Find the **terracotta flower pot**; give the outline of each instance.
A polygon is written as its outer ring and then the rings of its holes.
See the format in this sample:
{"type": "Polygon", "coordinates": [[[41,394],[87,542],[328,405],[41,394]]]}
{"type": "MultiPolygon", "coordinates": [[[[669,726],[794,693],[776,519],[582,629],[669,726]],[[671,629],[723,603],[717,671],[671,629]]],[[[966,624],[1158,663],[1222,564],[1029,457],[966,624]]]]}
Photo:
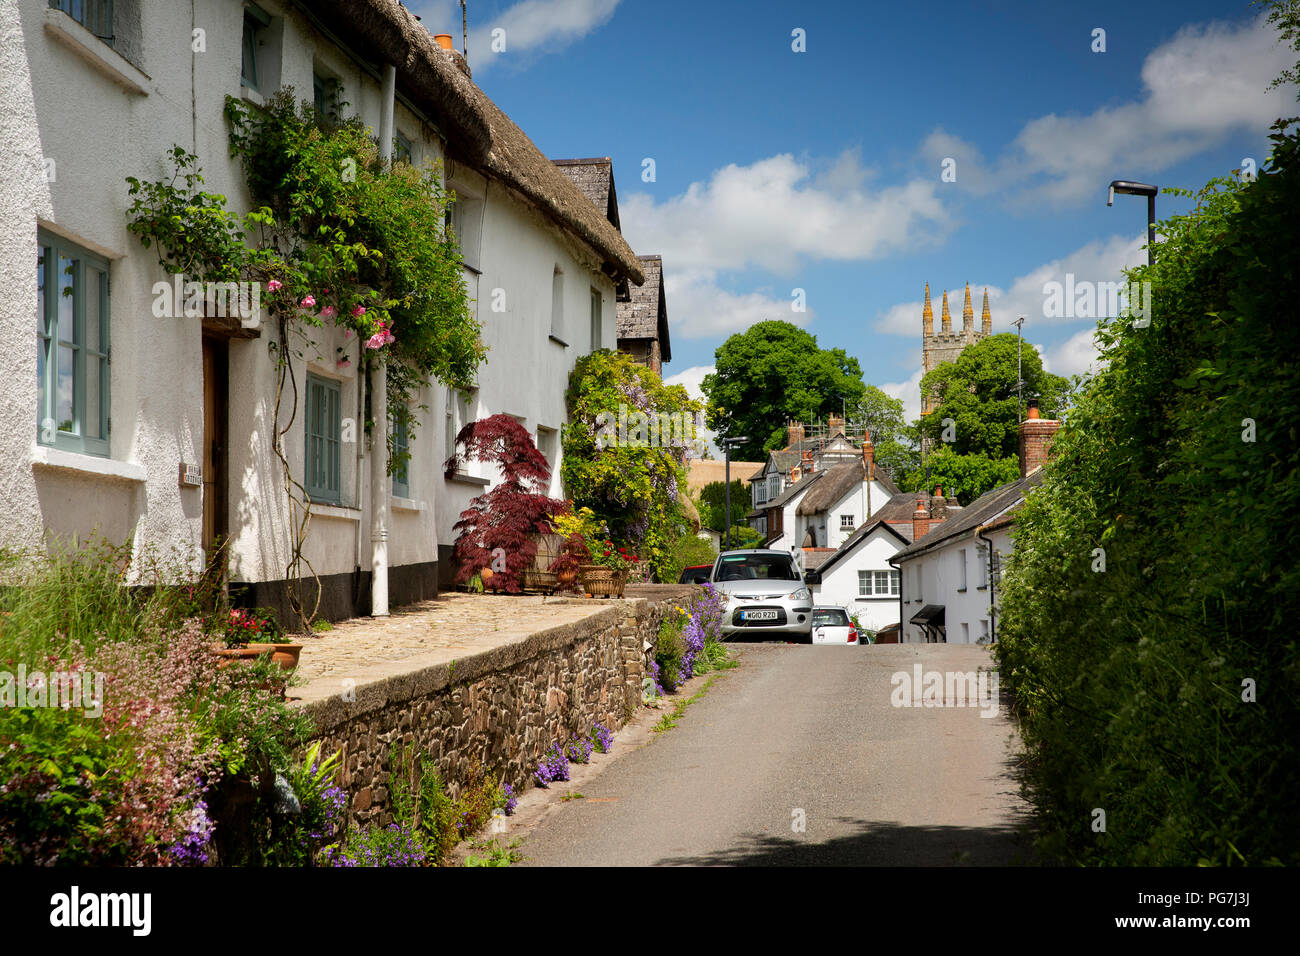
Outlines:
{"type": "Polygon", "coordinates": [[[627,578],[626,572],[598,565],[583,565],[579,571],[582,585],[589,597],[622,597],[627,578]]]}
{"type": "Polygon", "coordinates": [[[270,653],[272,661],[278,664],[284,670],[291,670],[298,666],[300,654],[303,644],[288,644],[258,643],[250,642],[246,648],[255,649],[254,657],[264,653],[270,653]]]}
{"type": "Polygon", "coordinates": [[[578,570],[574,567],[557,572],[557,583],[560,589],[566,590],[571,589],[576,583],[578,576],[578,570]]]}

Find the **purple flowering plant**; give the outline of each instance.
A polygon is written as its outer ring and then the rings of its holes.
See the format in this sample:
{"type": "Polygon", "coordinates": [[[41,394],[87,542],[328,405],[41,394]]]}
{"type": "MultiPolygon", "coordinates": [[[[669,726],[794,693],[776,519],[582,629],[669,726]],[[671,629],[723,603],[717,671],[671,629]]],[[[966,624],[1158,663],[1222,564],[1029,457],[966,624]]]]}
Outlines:
{"type": "Polygon", "coordinates": [[[612,731],[604,725],[598,722],[594,726],[592,732],[592,742],[599,753],[608,753],[612,747],[613,735],[612,731]]]}
{"type": "Polygon", "coordinates": [[[544,754],[534,775],[539,786],[546,787],[553,781],[569,781],[569,761],[558,743],[552,743],[548,751],[544,754]]]}

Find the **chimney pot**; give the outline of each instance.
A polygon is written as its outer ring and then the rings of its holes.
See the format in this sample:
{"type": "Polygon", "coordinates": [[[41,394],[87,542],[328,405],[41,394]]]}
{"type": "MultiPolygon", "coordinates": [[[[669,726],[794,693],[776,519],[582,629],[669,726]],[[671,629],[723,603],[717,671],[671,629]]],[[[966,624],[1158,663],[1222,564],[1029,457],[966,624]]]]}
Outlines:
{"type": "Polygon", "coordinates": [[[1052,440],[1061,423],[1057,420],[1039,418],[1037,401],[1031,401],[1028,412],[1028,417],[1019,425],[1019,456],[1021,478],[1025,477],[1043,465],[1046,461],[1052,440]]]}
{"type": "Polygon", "coordinates": [[[925,504],[925,500],[923,496],[918,496],[916,503],[916,508],[913,514],[912,520],[913,526],[913,539],[915,540],[920,538],[927,534],[930,528],[930,516],[925,504]]]}
{"type": "Polygon", "coordinates": [[[453,37],[449,34],[435,34],[434,39],[443,50],[448,51],[453,50],[453,37]]]}

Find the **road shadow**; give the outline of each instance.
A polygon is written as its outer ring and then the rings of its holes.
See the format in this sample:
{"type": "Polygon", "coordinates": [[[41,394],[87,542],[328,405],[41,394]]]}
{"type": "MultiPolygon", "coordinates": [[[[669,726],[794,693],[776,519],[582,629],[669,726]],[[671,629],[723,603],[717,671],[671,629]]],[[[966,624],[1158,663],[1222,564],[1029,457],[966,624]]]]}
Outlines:
{"type": "Polygon", "coordinates": [[[1031,835],[1025,826],[1013,824],[993,827],[913,826],[839,818],[839,822],[858,827],[855,833],[820,842],[805,833],[784,837],[747,833],[744,844],[706,855],[662,858],[655,865],[672,866],[1030,866],[1042,865],[1033,852],[1031,835]]]}

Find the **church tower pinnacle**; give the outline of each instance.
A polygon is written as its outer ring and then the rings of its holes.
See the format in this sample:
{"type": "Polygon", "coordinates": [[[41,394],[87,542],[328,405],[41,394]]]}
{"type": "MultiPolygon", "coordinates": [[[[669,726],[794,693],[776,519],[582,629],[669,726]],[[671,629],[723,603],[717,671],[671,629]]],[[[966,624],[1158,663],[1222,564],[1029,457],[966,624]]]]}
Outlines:
{"type": "Polygon", "coordinates": [[[942,333],[950,333],[952,329],[951,317],[949,309],[947,290],[943,294],[942,304],[941,329],[942,333]]]}
{"type": "Polygon", "coordinates": [[[982,334],[986,336],[991,334],[991,329],[992,323],[987,286],[984,291],[982,314],[982,334]]]}
{"type": "Polygon", "coordinates": [[[963,333],[968,335],[974,331],[973,322],[973,313],[969,283],[967,282],[965,288],[965,292],[963,310],[963,333]]]}
{"type": "Polygon", "coordinates": [[[933,325],[933,312],[931,302],[928,281],[925,286],[925,290],[923,312],[923,336],[928,337],[933,336],[934,332],[933,325]]]}

